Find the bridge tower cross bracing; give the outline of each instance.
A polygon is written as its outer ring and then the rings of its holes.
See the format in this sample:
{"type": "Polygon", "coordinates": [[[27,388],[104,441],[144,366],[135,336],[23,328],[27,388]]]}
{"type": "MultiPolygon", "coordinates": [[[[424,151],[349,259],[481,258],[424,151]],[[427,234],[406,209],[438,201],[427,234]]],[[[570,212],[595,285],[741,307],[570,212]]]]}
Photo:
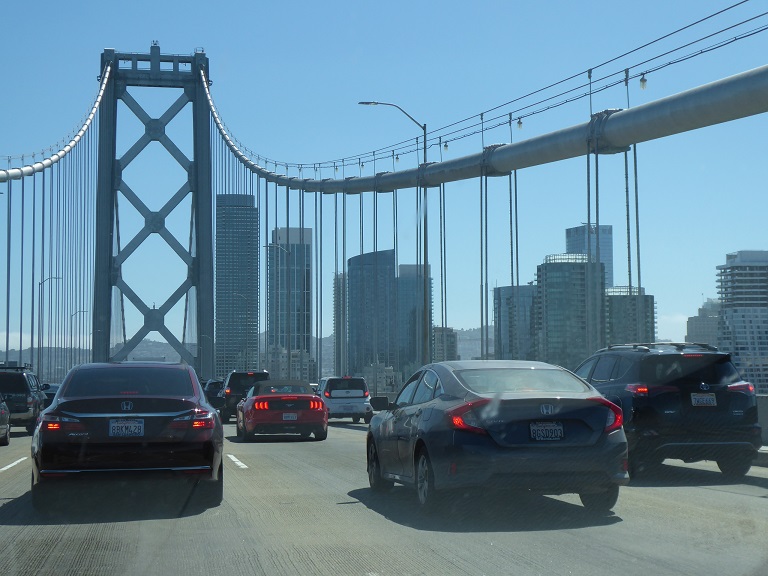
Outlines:
{"type": "MultiPolygon", "coordinates": [[[[210,112],[200,70],[208,78],[208,60],[204,52],[198,50],[192,55],[161,55],[159,44],[153,43],[148,54],[118,53],[111,49],[104,50],[101,59],[101,69],[111,66],[112,75],[100,107],[96,215],[96,247],[94,273],[93,338],[92,361],[124,361],[149,332],[155,331],[161,334],[187,364],[193,365],[202,379],[213,376],[214,357],[213,239],[210,126],[210,112]],[[169,298],[158,306],[146,304],[127,283],[122,273],[125,260],[152,234],[158,234],[185,264],[187,272],[169,298]],[[159,142],[182,167],[188,178],[179,190],[167,191],[168,200],[159,211],[151,211],[123,179],[123,171],[151,142],[159,142]],[[130,87],[169,88],[182,89],[181,94],[160,118],[151,118],[130,94],[130,87]],[[117,158],[118,100],[143,123],[145,132],[121,157],[117,158]],[[192,107],[192,159],[187,158],[166,134],[165,127],[189,103],[192,107]],[[186,249],[165,227],[165,218],[191,194],[189,245],[186,249]],[[144,218],[143,228],[127,242],[120,235],[120,223],[116,208],[120,197],[129,202],[144,218]],[[143,316],[143,324],[135,334],[112,338],[115,316],[123,313],[123,301],[127,298],[143,316]],[[165,324],[167,313],[183,299],[185,323],[193,329],[194,346],[177,338],[165,324]]],[[[171,285],[176,285],[164,269],[152,269],[153,262],[143,262],[147,275],[163,278],[171,285]]],[[[152,189],[153,195],[163,195],[165,191],[152,189]]]]}

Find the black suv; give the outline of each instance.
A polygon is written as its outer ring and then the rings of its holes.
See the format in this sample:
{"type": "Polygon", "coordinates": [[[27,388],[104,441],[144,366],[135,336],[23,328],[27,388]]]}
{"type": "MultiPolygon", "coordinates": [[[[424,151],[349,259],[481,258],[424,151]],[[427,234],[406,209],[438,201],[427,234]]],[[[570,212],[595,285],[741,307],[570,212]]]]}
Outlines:
{"type": "Polygon", "coordinates": [[[576,369],[575,373],[589,382],[608,399],[622,407],[629,451],[630,471],[636,474],[660,463],[666,458],[680,459],[686,462],[714,460],[726,476],[737,478],[747,473],[762,444],[761,427],[758,423],[757,402],[754,385],[742,380],[729,355],[708,344],[675,343],[612,345],[595,353],[576,369]]]}
{"type": "Polygon", "coordinates": [[[29,435],[33,434],[38,415],[44,408],[46,404],[46,396],[44,392],[49,386],[45,384],[41,384],[35,374],[31,372],[29,365],[18,366],[0,362],[0,393],[4,398],[10,413],[10,425],[25,426],[29,435]]]}
{"type": "Polygon", "coordinates": [[[236,409],[237,405],[240,401],[255,384],[269,379],[269,374],[266,370],[258,371],[255,370],[245,371],[236,370],[231,372],[226,376],[222,389],[218,392],[218,396],[225,398],[225,404],[220,410],[222,422],[227,423],[232,415],[236,414],[236,409]]]}

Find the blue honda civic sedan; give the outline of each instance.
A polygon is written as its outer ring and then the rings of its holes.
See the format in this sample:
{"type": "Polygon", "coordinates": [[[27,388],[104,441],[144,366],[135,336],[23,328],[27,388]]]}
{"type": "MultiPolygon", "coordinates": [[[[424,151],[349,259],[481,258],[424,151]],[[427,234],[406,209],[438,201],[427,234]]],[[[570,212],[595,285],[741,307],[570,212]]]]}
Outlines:
{"type": "Polygon", "coordinates": [[[618,501],[619,487],[629,482],[626,438],[622,426],[622,411],[586,382],[565,369],[542,362],[479,360],[432,363],[419,369],[405,384],[393,402],[384,397],[373,398],[371,402],[377,413],[370,423],[367,438],[367,468],[371,489],[379,491],[387,490],[395,483],[415,487],[421,507],[433,508],[453,489],[484,488],[512,488],[546,494],[578,493],[585,508],[606,514],[618,501]]]}

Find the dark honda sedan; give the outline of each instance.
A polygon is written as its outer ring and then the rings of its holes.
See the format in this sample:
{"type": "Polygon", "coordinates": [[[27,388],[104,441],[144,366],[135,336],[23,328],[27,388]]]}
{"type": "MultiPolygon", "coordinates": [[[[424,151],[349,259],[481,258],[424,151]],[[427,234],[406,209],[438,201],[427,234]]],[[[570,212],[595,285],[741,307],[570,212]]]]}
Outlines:
{"type": "Polygon", "coordinates": [[[76,366],[66,376],[54,401],[40,416],[32,440],[32,494],[34,505],[39,506],[47,500],[46,495],[55,491],[57,483],[67,478],[104,477],[125,479],[140,475],[176,475],[185,477],[195,483],[195,496],[206,506],[217,506],[223,498],[223,428],[217,411],[206,399],[194,371],[186,365],[157,363],[95,363],[76,366]]]}
{"type": "Polygon", "coordinates": [[[434,507],[449,490],[472,488],[514,488],[546,494],[578,493],[584,506],[599,512],[608,512],[617,502],[619,486],[629,483],[626,439],[623,431],[621,410],[584,381],[565,369],[540,362],[508,361],[457,361],[430,364],[417,371],[406,383],[393,403],[380,396],[372,400],[373,408],[380,411],[371,421],[367,438],[367,466],[370,485],[373,490],[387,490],[395,482],[415,487],[421,507],[434,507]]]}

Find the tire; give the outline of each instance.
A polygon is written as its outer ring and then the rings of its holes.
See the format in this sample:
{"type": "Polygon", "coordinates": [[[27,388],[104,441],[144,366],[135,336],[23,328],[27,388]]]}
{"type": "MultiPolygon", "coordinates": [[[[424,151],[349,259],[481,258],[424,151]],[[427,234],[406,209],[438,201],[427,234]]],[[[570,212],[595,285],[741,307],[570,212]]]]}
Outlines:
{"type": "Polygon", "coordinates": [[[719,469],[727,478],[734,479],[738,479],[744,477],[749,471],[752,465],[752,458],[744,456],[737,456],[733,457],[716,460],[719,469]]]}
{"type": "Polygon", "coordinates": [[[357,424],[358,423],[360,422],[360,417],[353,417],[352,419],[353,423],[357,424]]]}
{"type": "Polygon", "coordinates": [[[370,441],[368,444],[367,455],[367,470],[370,488],[376,492],[384,492],[390,490],[394,483],[391,481],[384,479],[381,475],[381,468],[376,448],[374,442],[370,441]]]}
{"type": "Polygon", "coordinates": [[[416,461],[416,476],[415,483],[418,500],[420,505],[423,510],[434,510],[439,502],[439,495],[434,486],[434,474],[429,457],[425,449],[423,447],[419,452],[416,461]]]}
{"type": "Polygon", "coordinates": [[[223,500],[223,462],[219,469],[218,480],[214,481],[206,480],[202,480],[197,483],[196,490],[199,503],[206,507],[215,507],[220,505],[223,500]]]}
{"type": "Polygon", "coordinates": [[[314,431],[314,439],[317,441],[321,441],[326,440],[327,436],[327,428],[319,428],[314,431]]]}
{"type": "Polygon", "coordinates": [[[373,415],[371,412],[365,414],[364,419],[365,424],[369,424],[371,422],[373,415]]]}
{"type": "Polygon", "coordinates": [[[238,436],[241,442],[247,442],[250,440],[251,436],[247,431],[245,425],[245,421],[243,420],[241,428],[238,423],[238,436]]]}
{"type": "Polygon", "coordinates": [[[6,429],[6,433],[3,439],[1,440],[0,441],[0,445],[4,446],[8,446],[10,442],[10,429],[11,427],[9,422],[6,429]]]}
{"type": "Polygon", "coordinates": [[[612,485],[602,492],[592,493],[580,493],[579,496],[584,507],[590,511],[596,513],[606,513],[610,512],[617,502],[619,493],[619,485],[612,485]]]}

